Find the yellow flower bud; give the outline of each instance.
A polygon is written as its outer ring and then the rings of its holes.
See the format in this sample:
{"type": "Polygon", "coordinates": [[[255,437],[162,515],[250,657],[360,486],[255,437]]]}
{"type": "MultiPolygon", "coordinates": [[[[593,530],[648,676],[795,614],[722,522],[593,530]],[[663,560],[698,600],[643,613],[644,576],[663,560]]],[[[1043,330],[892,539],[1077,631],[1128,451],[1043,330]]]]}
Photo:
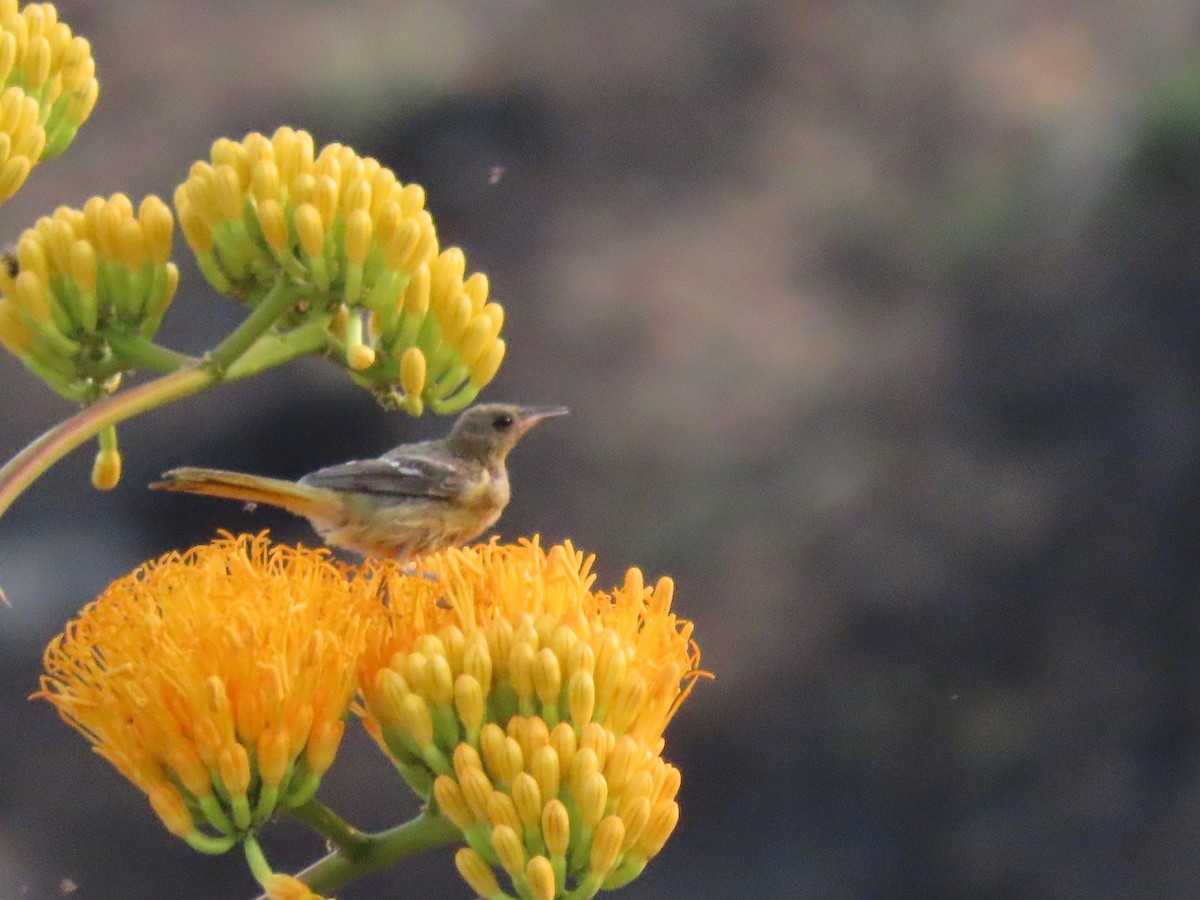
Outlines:
{"type": "MultiPolygon", "coordinates": [[[[594,828],[604,814],[608,798],[608,787],[604,777],[597,772],[590,772],[578,779],[573,779],[574,790],[581,814],[583,823],[587,828],[594,828]]],[[[585,751],[581,751],[577,759],[582,756],[585,751]]]]}
{"type": "Polygon", "coordinates": [[[498,338],[480,358],[469,374],[471,384],[480,389],[488,384],[495,376],[504,358],[506,351],[506,344],[504,340],[498,338]]]}
{"type": "Polygon", "coordinates": [[[316,257],[321,254],[324,246],[325,236],[324,226],[320,214],[315,206],[310,203],[304,203],[295,210],[293,218],[302,250],[310,257],[316,257]]]}
{"type": "Polygon", "coordinates": [[[561,689],[561,671],[558,658],[552,650],[545,647],[538,651],[534,664],[533,672],[535,689],[539,699],[545,707],[551,708],[556,707],[561,689]]]}
{"type": "MultiPolygon", "coordinates": [[[[411,269],[410,259],[421,238],[421,230],[419,224],[413,220],[401,220],[396,227],[386,246],[386,262],[389,268],[399,271],[411,269]]],[[[381,224],[381,233],[383,228],[381,224]]]]}
{"type": "Polygon", "coordinates": [[[490,347],[496,336],[492,333],[493,321],[489,316],[477,315],[471,321],[462,338],[459,350],[464,363],[469,367],[474,366],[490,347]]]}
{"type": "Polygon", "coordinates": [[[30,272],[37,275],[42,284],[50,284],[50,274],[49,265],[43,245],[43,241],[36,231],[31,229],[23,233],[17,244],[17,258],[21,272],[30,272]]]}
{"type": "Polygon", "coordinates": [[[238,174],[239,180],[249,174],[249,161],[248,156],[242,144],[224,137],[220,137],[213,142],[210,151],[210,158],[215,166],[225,165],[230,167],[238,174]]]}
{"type": "Polygon", "coordinates": [[[364,371],[374,364],[376,357],[376,353],[374,349],[363,343],[352,344],[347,349],[347,364],[352,371],[364,371]]]}
{"type": "Polygon", "coordinates": [[[487,625],[485,634],[496,683],[508,676],[508,663],[512,648],[514,628],[511,622],[506,619],[497,619],[487,625]]]}
{"type": "Polygon", "coordinates": [[[589,859],[589,868],[593,874],[601,877],[613,868],[622,849],[625,837],[625,829],[623,821],[614,815],[603,818],[596,827],[589,859]]]}
{"type": "Polygon", "coordinates": [[[621,683],[612,703],[610,711],[610,720],[613,728],[620,732],[630,728],[644,706],[647,691],[645,679],[640,673],[634,672],[627,676],[621,683]]]}
{"type": "Polygon", "coordinates": [[[288,246],[289,232],[285,212],[279,201],[273,198],[268,198],[260,201],[255,208],[256,217],[268,245],[277,252],[283,251],[288,246]]]}
{"type": "Polygon", "coordinates": [[[455,859],[455,866],[464,880],[483,900],[490,900],[501,894],[501,890],[492,869],[478,853],[468,847],[463,847],[456,852],[455,859]]]}
{"type": "Polygon", "coordinates": [[[369,177],[371,203],[369,210],[373,218],[377,218],[385,205],[395,204],[399,215],[399,204],[395,195],[399,193],[399,183],[394,173],[390,169],[379,167],[369,177]]]}
{"type": "Polygon", "coordinates": [[[491,834],[491,842],[501,864],[510,875],[516,877],[522,875],[526,864],[526,856],[525,849],[516,831],[508,826],[501,825],[493,828],[491,834]]]}
{"type": "Polygon", "coordinates": [[[539,855],[530,859],[526,866],[525,873],[534,900],[554,900],[557,888],[553,868],[549,860],[539,855]]]}
{"type": "Polygon", "coordinates": [[[488,772],[493,779],[503,779],[503,773],[507,767],[505,742],[507,738],[500,726],[493,722],[489,722],[482,729],[479,737],[480,751],[488,772]]]}
{"type": "Polygon", "coordinates": [[[484,305],[480,314],[489,317],[493,322],[494,333],[499,334],[504,323],[504,319],[505,315],[503,306],[495,302],[484,305]]]}
{"type": "Polygon", "coordinates": [[[141,226],[135,219],[130,218],[120,221],[114,231],[115,241],[115,248],[119,259],[127,268],[139,271],[146,261],[147,254],[141,226]]]}
{"type": "Polygon", "coordinates": [[[19,357],[24,357],[34,343],[34,337],[22,323],[13,303],[6,298],[0,298],[0,341],[10,352],[19,357]]]}
{"type": "Polygon", "coordinates": [[[521,772],[516,775],[510,787],[512,799],[521,824],[526,828],[534,828],[538,826],[543,806],[541,793],[537,780],[527,772],[521,772]]]}
{"type": "Polygon", "coordinates": [[[586,670],[579,670],[572,675],[567,685],[568,697],[568,706],[572,721],[576,728],[582,728],[584,724],[590,721],[595,707],[595,685],[591,675],[586,670]]]}
{"type": "Polygon", "coordinates": [[[557,796],[560,788],[561,770],[559,755],[552,745],[538,749],[533,755],[531,767],[532,775],[537,782],[542,798],[552,798],[557,796]]]}
{"type": "Polygon", "coordinates": [[[272,873],[263,884],[264,891],[268,900],[325,900],[314,893],[309,886],[293,876],[281,873],[272,873]]]}
{"type": "Polygon", "coordinates": [[[0,166],[0,203],[9,200],[24,183],[30,172],[32,165],[30,159],[24,156],[17,156],[9,159],[0,166]]]}
{"type": "Polygon", "coordinates": [[[482,822],[487,820],[487,814],[488,802],[494,789],[491,783],[481,768],[471,767],[459,774],[459,783],[468,806],[475,820],[482,822]]]}
{"type": "Polygon", "coordinates": [[[535,693],[534,688],[534,668],[535,650],[529,642],[520,641],[513,644],[509,659],[509,677],[515,692],[521,700],[528,701],[532,699],[535,693]]]}
{"type": "Polygon", "coordinates": [[[346,225],[345,242],[347,259],[350,263],[360,265],[364,262],[370,249],[373,225],[370,215],[365,209],[356,209],[346,217],[346,225]]]}
{"type": "Polygon", "coordinates": [[[424,189],[419,184],[408,184],[401,189],[399,201],[403,215],[407,217],[417,216],[423,209],[426,198],[424,189]]]}
{"type": "Polygon", "coordinates": [[[291,758],[289,751],[289,737],[287,731],[281,728],[268,728],[259,733],[257,742],[258,770],[265,785],[272,787],[278,787],[285,775],[291,758]]]}
{"type": "Polygon", "coordinates": [[[451,293],[440,307],[435,307],[443,332],[444,339],[451,344],[461,344],[471,320],[470,300],[459,289],[451,293]]]}
{"type": "MultiPolygon", "coordinates": [[[[465,272],[465,256],[460,247],[448,247],[439,255],[431,266],[431,271],[434,283],[442,285],[444,291],[453,286],[461,287],[465,272]]],[[[435,303],[441,298],[435,291],[435,303]]]]}
{"type": "Polygon", "coordinates": [[[187,791],[199,800],[212,795],[212,786],[209,771],[193,747],[182,743],[176,743],[168,753],[166,761],[187,791]]]}
{"type": "Polygon", "coordinates": [[[625,825],[625,832],[624,849],[633,846],[640,838],[649,821],[651,813],[651,805],[649,799],[645,797],[639,797],[626,807],[621,809],[618,813],[625,825]]]}
{"type": "Polygon", "coordinates": [[[18,50],[16,39],[12,32],[4,31],[0,33],[0,79],[6,83],[13,69],[18,50]]]}
{"type": "Polygon", "coordinates": [[[485,706],[483,693],[479,681],[470,675],[462,674],[456,679],[454,687],[454,701],[455,709],[464,726],[471,732],[481,727],[485,713],[485,706]]]}
{"type": "Polygon", "coordinates": [[[482,312],[488,297],[490,286],[486,274],[477,272],[471,275],[463,284],[463,291],[471,301],[473,313],[477,315],[482,312]]]}
{"type": "Polygon", "coordinates": [[[372,190],[370,180],[360,177],[348,183],[342,197],[342,206],[347,215],[347,222],[357,212],[365,213],[370,223],[371,194],[372,190]]]}
{"type": "Polygon", "coordinates": [[[459,828],[464,830],[472,826],[475,820],[459,784],[447,775],[439,775],[434,779],[433,790],[433,795],[439,809],[459,828]]]}
{"type": "Polygon", "coordinates": [[[70,275],[78,284],[83,292],[90,294],[94,294],[96,290],[97,268],[97,260],[94,247],[88,240],[80,239],[73,242],[70,249],[70,275]]]}
{"type": "Polygon", "coordinates": [[[195,831],[194,821],[180,792],[171,784],[163,782],[149,792],[148,798],[155,813],[171,833],[182,838],[186,838],[195,831]]]}
{"type": "Polygon", "coordinates": [[[446,706],[452,703],[454,696],[454,688],[453,675],[449,663],[444,655],[437,654],[429,656],[427,665],[429,701],[436,705],[446,706]]]}
{"type": "Polygon", "coordinates": [[[32,37],[26,49],[23,67],[26,85],[35,90],[42,86],[48,78],[50,73],[51,51],[49,41],[43,36],[32,37]]]}
{"type": "Polygon", "coordinates": [[[16,304],[38,322],[49,322],[51,315],[50,303],[45,288],[45,282],[35,273],[31,271],[21,271],[15,279],[13,293],[16,304]]]}
{"type": "Polygon", "coordinates": [[[204,254],[210,252],[214,244],[214,238],[211,228],[191,203],[183,202],[176,198],[176,211],[181,229],[188,244],[196,254],[204,254]]]}
{"type": "Polygon", "coordinates": [[[314,724],[306,749],[305,758],[310,772],[318,776],[324,773],[332,763],[344,733],[346,723],[340,719],[326,719],[314,724]]]}
{"type": "Polygon", "coordinates": [[[478,769],[482,771],[483,763],[479,753],[468,743],[459,743],[452,752],[452,764],[455,772],[461,782],[466,772],[471,769],[478,769]]]}
{"type": "Polygon", "coordinates": [[[628,735],[623,735],[615,741],[613,749],[603,767],[604,773],[611,789],[615,792],[621,792],[631,775],[634,762],[639,753],[639,745],[628,735]]]}
{"type": "Polygon", "coordinates": [[[560,857],[565,856],[569,845],[570,833],[570,818],[565,805],[558,798],[554,798],[545,804],[542,814],[541,823],[543,839],[549,853],[554,857],[560,857]]]}
{"type": "Polygon", "coordinates": [[[647,859],[656,855],[660,851],[678,823],[679,811],[678,803],[667,802],[654,805],[644,831],[632,849],[640,856],[647,859]]]}
{"type": "Polygon", "coordinates": [[[487,806],[487,821],[494,826],[505,825],[518,834],[521,832],[522,823],[513,800],[511,796],[500,791],[495,791],[488,797],[487,806]]]}
{"type": "Polygon", "coordinates": [[[101,449],[96,455],[91,475],[92,484],[98,490],[110,490],[116,487],[120,480],[122,469],[122,459],[118,449],[101,449]]]}
{"type": "Polygon", "coordinates": [[[424,389],[426,373],[426,360],[424,355],[418,347],[409,347],[403,353],[401,359],[400,380],[401,386],[406,395],[418,397],[424,389]]]}
{"type": "Polygon", "coordinates": [[[550,745],[555,751],[559,760],[560,770],[564,773],[569,773],[574,763],[574,757],[578,748],[576,733],[572,727],[567,722],[561,722],[552,729],[550,735],[550,745]]]}
{"type": "Polygon", "coordinates": [[[608,709],[625,675],[627,664],[625,653],[615,632],[609,631],[605,635],[597,654],[595,677],[597,704],[604,709],[608,709]]]}
{"type": "Polygon", "coordinates": [[[244,747],[239,743],[234,742],[222,748],[217,755],[217,768],[223,784],[228,793],[235,796],[244,796],[249,788],[251,775],[248,755],[244,747]]]}
{"type": "Polygon", "coordinates": [[[333,223],[338,211],[338,184],[336,180],[327,176],[321,176],[316,178],[314,187],[313,204],[320,215],[322,222],[333,223]]]}
{"type": "Polygon", "coordinates": [[[148,195],[143,200],[139,208],[139,218],[142,228],[146,252],[152,261],[158,263],[165,263],[170,259],[174,221],[169,208],[158,196],[148,195]]]}
{"type": "Polygon", "coordinates": [[[429,266],[422,264],[413,271],[409,282],[405,290],[403,302],[405,312],[414,317],[421,318],[428,314],[430,303],[430,293],[431,287],[429,266]]]}

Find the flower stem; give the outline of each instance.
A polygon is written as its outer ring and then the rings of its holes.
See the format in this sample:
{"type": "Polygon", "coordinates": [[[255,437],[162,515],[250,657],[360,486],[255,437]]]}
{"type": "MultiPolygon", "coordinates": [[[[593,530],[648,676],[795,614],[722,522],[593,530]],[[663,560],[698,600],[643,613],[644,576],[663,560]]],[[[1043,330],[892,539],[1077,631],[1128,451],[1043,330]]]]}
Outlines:
{"type": "Polygon", "coordinates": [[[297,299],[292,282],[281,275],[265,296],[260,300],[243,322],[206,356],[209,365],[222,372],[228,368],[262,336],[297,299]]]}
{"type": "Polygon", "coordinates": [[[166,348],[138,335],[124,334],[115,331],[105,334],[105,338],[124,365],[155,372],[171,372],[199,361],[195,358],[166,348]]]}
{"type": "Polygon", "coordinates": [[[323,804],[315,799],[310,799],[304,803],[288,810],[292,816],[315,830],[328,839],[331,844],[340,849],[352,853],[370,844],[373,839],[371,835],[356,828],[348,823],[323,804]]]}
{"type": "Polygon", "coordinates": [[[229,366],[225,374],[225,380],[238,380],[299,357],[324,350],[329,344],[328,317],[310,322],[282,334],[264,334],[229,366]]]}
{"type": "MultiPolygon", "coordinates": [[[[338,888],[355,879],[379,870],[422,851],[461,840],[461,833],[457,827],[442,815],[426,811],[407,823],[379,833],[362,835],[362,839],[354,847],[340,848],[296,875],[316,893],[325,894],[338,888]]],[[[266,900],[264,895],[256,900],[266,900]]]]}
{"type": "Polygon", "coordinates": [[[259,883],[265,886],[268,879],[272,876],[273,872],[256,838],[252,835],[247,835],[243,841],[244,854],[252,874],[259,883]]]}

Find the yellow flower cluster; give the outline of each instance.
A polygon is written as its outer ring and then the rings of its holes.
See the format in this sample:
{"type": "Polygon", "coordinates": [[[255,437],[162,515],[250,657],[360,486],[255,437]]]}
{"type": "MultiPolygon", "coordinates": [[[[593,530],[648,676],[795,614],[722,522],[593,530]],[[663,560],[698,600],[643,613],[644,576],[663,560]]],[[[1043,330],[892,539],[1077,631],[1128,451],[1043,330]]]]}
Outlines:
{"type": "Polygon", "coordinates": [[[669,578],[647,588],[638,569],[630,569],[623,585],[610,593],[592,592],[591,560],[566,543],[546,552],[535,542],[448,550],[420,560],[424,576],[387,573],[390,627],[366,648],[360,670],[364,722],[407,780],[460,828],[468,845],[455,858],[463,878],[486,900],[505,898],[493,870],[503,870],[520,897],[546,900],[557,897],[585,898],[633,879],[664,844],[678,820],[679,771],[662,759],[664,728],[701,673],[690,625],[670,612],[673,587],[669,578]]]}
{"type": "Polygon", "coordinates": [[[298,805],[310,798],[337,751],[355,682],[354,667],[380,608],[366,579],[353,579],[324,552],[270,545],[264,535],[223,538],[183,554],[171,553],[114,583],[58,636],[46,649],[39,696],[54,704],[66,722],[81,732],[98,752],[146,794],[166,828],[204,852],[221,852],[270,817],[278,805],[298,805]]]}
{"type": "Polygon", "coordinates": [[[108,198],[92,197],[81,210],[62,206],[21,234],[14,254],[5,258],[0,270],[0,342],[61,395],[77,401],[90,401],[116,387],[111,378],[126,366],[110,343],[120,334],[152,338],[174,295],[179,272],[170,259],[174,218],[166,204],[154,195],[147,196],[136,211],[128,197],[119,193],[108,198]]]}
{"type": "Polygon", "coordinates": [[[0,203],[7,201],[21,186],[36,162],[54,157],[64,151],[94,107],[99,91],[90,44],[85,38],[73,36],[70,27],[58,20],[57,9],[50,3],[30,4],[19,10],[18,0],[0,0],[0,175],[0,203]]]}
{"type": "Polygon", "coordinates": [[[488,300],[488,280],[482,273],[466,276],[464,254],[456,247],[439,252],[437,235],[420,185],[401,183],[391,170],[341,144],[329,144],[317,152],[310,134],[284,127],[269,137],[253,132],[239,142],[221,138],[212,146],[210,162],[196,162],[174,196],[181,227],[207,279],[222,293],[254,305],[285,279],[298,299],[284,325],[326,317],[343,351],[344,363],[356,380],[383,393],[402,388],[397,401],[412,413],[420,413],[427,402],[440,414],[466,407],[494,376],[504,356],[503,307],[488,300]]]}

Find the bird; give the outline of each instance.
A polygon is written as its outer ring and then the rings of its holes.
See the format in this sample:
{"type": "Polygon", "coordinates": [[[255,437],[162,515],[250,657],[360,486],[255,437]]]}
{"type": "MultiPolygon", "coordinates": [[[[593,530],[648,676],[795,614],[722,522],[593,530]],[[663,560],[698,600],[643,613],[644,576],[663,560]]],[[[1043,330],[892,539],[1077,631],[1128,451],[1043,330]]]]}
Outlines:
{"type": "Polygon", "coordinates": [[[459,416],[446,438],[403,444],[374,459],[355,460],[319,469],[295,481],[202,467],[174,467],[149,486],[154,489],[205,495],[275,506],[306,519],[326,544],[366,556],[407,562],[419,556],[470,542],[497,521],[511,497],[505,458],[527,431],[546,419],[567,414],[567,407],[528,407],[500,402],[471,406],[459,416]]]}

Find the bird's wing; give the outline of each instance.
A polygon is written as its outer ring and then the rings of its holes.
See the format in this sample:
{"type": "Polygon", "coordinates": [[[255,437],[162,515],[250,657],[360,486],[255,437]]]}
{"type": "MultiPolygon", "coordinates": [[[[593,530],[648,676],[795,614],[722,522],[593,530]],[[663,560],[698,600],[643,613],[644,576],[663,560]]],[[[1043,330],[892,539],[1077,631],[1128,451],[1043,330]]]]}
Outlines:
{"type": "Polygon", "coordinates": [[[353,461],[324,468],[311,473],[300,480],[302,484],[339,491],[388,496],[440,499],[453,499],[461,495],[470,483],[469,473],[462,465],[453,461],[418,457],[401,457],[353,461]]]}

